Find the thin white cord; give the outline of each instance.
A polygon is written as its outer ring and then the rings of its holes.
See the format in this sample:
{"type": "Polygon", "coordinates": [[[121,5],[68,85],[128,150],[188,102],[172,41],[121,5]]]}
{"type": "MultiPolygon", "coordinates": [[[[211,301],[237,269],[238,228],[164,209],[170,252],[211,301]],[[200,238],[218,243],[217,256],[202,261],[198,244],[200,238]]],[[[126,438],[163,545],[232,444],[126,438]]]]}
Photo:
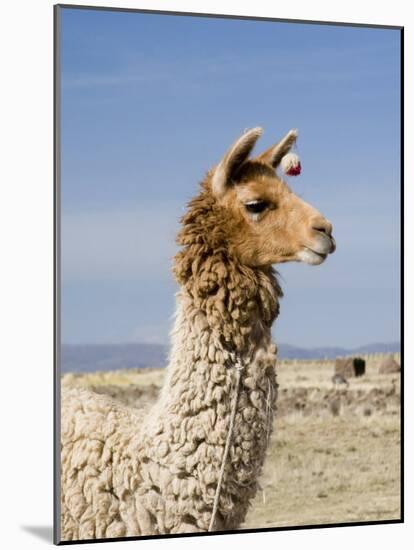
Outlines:
{"type": "Polygon", "coordinates": [[[233,431],[238,399],[241,375],[241,373],[244,367],[238,361],[235,365],[236,373],[236,386],[231,409],[230,422],[225,446],[222,459],[218,482],[215,495],[211,519],[208,530],[209,532],[213,530],[217,512],[222,483],[224,476],[224,471],[230,446],[233,431]]]}
{"type": "MultiPolygon", "coordinates": [[[[225,447],[223,453],[218,482],[215,494],[211,519],[208,530],[210,533],[213,529],[217,513],[221,489],[224,476],[224,472],[230,447],[231,439],[233,434],[234,424],[236,413],[240,387],[241,373],[244,367],[240,361],[236,361],[234,367],[236,370],[236,386],[231,407],[230,422],[225,447]]],[[[266,403],[266,434],[267,442],[269,441],[270,433],[270,427],[272,419],[272,408],[270,402],[272,390],[270,379],[268,379],[268,391],[266,403]]]]}
{"type": "Polygon", "coordinates": [[[272,393],[272,389],[271,385],[270,378],[268,378],[268,390],[266,402],[266,437],[267,443],[269,443],[272,418],[272,409],[270,399],[271,401],[271,396],[273,397],[272,393]]]}

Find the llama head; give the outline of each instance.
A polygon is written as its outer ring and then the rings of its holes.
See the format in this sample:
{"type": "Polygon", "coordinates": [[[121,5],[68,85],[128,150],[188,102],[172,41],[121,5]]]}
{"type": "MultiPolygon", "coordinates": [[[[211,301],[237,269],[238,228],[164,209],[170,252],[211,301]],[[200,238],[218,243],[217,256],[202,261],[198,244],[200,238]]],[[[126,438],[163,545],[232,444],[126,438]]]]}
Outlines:
{"type": "Polygon", "coordinates": [[[210,190],[218,204],[226,214],[231,229],[226,232],[229,246],[242,263],[249,266],[262,266],[291,261],[301,261],[314,265],[321,264],[335,249],[335,242],[332,236],[332,225],[320,212],[293,193],[286,183],[277,175],[276,171],[283,158],[290,150],[296,141],[297,131],[293,129],[279,142],[255,158],[249,158],[252,149],[262,132],[261,128],[255,128],[245,132],[230,148],[215,169],[211,172],[210,190]]]}

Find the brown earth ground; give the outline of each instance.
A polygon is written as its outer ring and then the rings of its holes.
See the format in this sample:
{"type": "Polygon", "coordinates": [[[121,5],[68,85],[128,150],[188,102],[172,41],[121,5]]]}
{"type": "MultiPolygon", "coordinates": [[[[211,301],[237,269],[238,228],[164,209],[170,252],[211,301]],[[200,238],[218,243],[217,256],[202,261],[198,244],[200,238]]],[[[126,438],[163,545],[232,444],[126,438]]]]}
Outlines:
{"type": "MultiPolygon", "coordinates": [[[[273,435],[261,480],[261,487],[242,528],[273,527],[400,519],[400,374],[377,374],[382,355],[365,356],[367,363],[366,375],[349,379],[349,386],[334,386],[332,379],[334,372],[334,362],[329,360],[313,361],[297,360],[281,361],[278,366],[279,397],[273,435]]],[[[130,369],[118,371],[63,375],[62,384],[87,386],[131,406],[148,407],[156,399],[165,371],[160,369],[130,369]]]]}

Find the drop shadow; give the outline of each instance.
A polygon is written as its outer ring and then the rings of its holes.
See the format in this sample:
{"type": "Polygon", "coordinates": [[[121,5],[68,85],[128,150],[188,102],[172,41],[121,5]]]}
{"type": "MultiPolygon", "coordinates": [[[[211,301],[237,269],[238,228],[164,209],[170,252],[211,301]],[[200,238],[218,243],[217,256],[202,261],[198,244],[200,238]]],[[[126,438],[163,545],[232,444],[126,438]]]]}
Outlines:
{"type": "Polygon", "coordinates": [[[36,526],[38,525],[32,526],[22,525],[21,528],[25,531],[46,542],[53,543],[53,526],[36,526]]]}

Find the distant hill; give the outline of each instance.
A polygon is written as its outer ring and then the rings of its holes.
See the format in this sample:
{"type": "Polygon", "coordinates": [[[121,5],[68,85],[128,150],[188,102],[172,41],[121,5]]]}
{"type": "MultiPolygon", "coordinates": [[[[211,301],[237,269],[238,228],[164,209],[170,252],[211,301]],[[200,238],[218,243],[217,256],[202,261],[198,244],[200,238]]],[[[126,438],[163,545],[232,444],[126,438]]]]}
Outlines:
{"type": "Polygon", "coordinates": [[[63,345],[61,351],[61,358],[62,372],[87,372],[99,370],[106,371],[125,368],[160,368],[166,366],[168,347],[160,344],[129,343],[127,344],[107,344],[63,345]]]}
{"type": "MultiPolygon", "coordinates": [[[[105,344],[63,345],[61,351],[62,372],[88,372],[100,370],[104,371],[127,368],[161,368],[166,366],[169,347],[161,344],[127,343],[129,344],[105,344]]],[[[349,349],[338,347],[325,347],[310,349],[297,347],[286,344],[278,344],[279,358],[292,359],[311,359],[334,358],[338,356],[375,353],[394,353],[400,351],[400,343],[376,343],[353,349],[349,349]]]]}
{"type": "Polygon", "coordinates": [[[357,348],[328,347],[312,348],[302,348],[293,346],[286,344],[278,344],[279,356],[280,358],[293,359],[320,359],[327,358],[331,359],[339,356],[376,353],[395,353],[400,351],[400,343],[395,342],[393,343],[377,343],[361,346],[357,348]]]}

